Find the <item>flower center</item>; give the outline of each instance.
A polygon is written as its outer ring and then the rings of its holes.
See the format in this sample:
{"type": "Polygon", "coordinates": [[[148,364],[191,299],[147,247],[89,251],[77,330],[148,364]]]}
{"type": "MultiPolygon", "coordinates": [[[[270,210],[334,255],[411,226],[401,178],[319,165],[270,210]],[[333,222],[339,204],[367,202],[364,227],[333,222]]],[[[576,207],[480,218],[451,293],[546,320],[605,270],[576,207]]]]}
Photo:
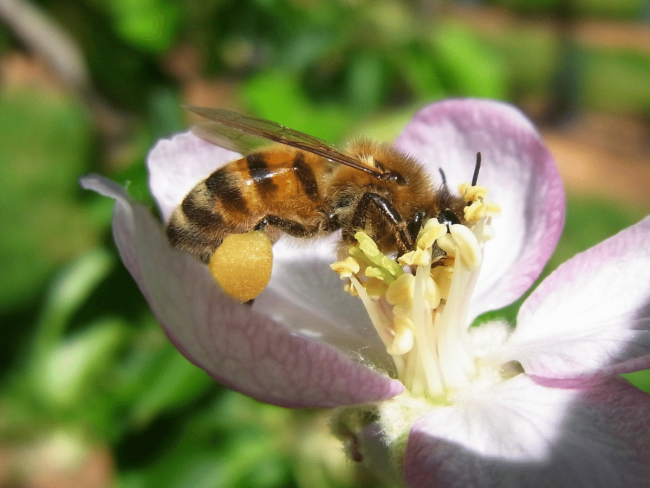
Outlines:
{"type": "Polygon", "coordinates": [[[493,236],[491,219],[501,211],[495,203],[486,203],[487,188],[463,183],[459,190],[468,205],[464,208],[466,224],[440,224],[437,219],[431,219],[424,224],[417,237],[415,250],[403,255],[396,261],[381,253],[373,240],[362,231],[354,235],[360,245],[351,248],[347,259],[332,264],[332,268],[344,279],[350,279],[345,289],[361,299],[373,324],[395,364],[398,378],[413,395],[426,397],[437,402],[447,403],[455,392],[467,386],[478,374],[473,348],[468,337],[469,325],[469,302],[483,262],[484,243],[493,236]]]}

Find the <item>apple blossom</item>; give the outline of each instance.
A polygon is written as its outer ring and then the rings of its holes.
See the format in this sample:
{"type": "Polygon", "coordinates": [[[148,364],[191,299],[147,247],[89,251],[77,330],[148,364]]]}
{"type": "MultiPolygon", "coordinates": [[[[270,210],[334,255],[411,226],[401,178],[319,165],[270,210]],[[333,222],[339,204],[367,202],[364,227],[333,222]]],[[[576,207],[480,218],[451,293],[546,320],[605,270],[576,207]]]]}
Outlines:
{"type": "MultiPolygon", "coordinates": [[[[484,163],[477,185],[459,186],[473,213],[465,225],[426,224],[418,237],[418,252],[397,262],[376,253],[362,234],[357,254],[337,262],[336,235],[306,243],[285,237],[273,246],[273,272],[268,286],[252,305],[237,304],[218,287],[204,264],[168,245],[161,223],[116,184],[99,176],[84,177],[81,185],[115,199],[113,230],[119,253],[171,341],[191,361],[223,384],[260,400],[287,407],[340,407],[333,423],[334,432],[344,439],[353,460],[372,462],[378,447],[385,447],[409,487],[585,486],[622,487],[650,486],[650,398],[615,375],[650,367],[650,218],[565,263],[536,289],[521,307],[515,330],[500,321],[470,327],[480,314],[503,307],[520,297],[539,275],[557,243],[564,221],[564,193],[555,165],[533,126],[521,113],[506,104],[481,100],[450,100],[428,106],[415,116],[395,143],[397,147],[417,158],[436,181],[442,168],[451,189],[471,179],[476,151],[481,151],[484,163]],[[372,268],[387,279],[378,291],[371,289],[362,271],[372,268]],[[330,265],[352,283],[349,296],[330,265]]],[[[158,143],[149,155],[150,187],[165,222],[195,183],[240,155],[212,145],[188,133],[158,143]]]]}

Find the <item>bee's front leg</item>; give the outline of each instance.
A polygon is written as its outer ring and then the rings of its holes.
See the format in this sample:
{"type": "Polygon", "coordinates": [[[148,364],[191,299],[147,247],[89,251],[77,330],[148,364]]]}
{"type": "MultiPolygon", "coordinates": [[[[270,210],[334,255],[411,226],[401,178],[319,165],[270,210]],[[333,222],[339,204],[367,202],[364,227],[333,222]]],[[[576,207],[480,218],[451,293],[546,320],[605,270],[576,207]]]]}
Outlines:
{"type": "Polygon", "coordinates": [[[411,251],[413,248],[413,240],[407,227],[407,223],[403,220],[400,214],[391,202],[384,196],[371,192],[367,192],[359,199],[352,218],[350,231],[365,230],[371,203],[377,208],[377,209],[391,225],[395,233],[395,237],[401,254],[411,251]]]}

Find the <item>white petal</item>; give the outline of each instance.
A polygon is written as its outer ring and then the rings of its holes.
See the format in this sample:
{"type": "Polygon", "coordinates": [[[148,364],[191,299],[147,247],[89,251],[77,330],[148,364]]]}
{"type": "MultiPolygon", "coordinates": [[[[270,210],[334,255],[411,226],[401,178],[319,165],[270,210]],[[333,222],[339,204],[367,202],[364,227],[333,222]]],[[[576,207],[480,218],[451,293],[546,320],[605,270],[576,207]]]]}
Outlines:
{"type": "Polygon", "coordinates": [[[334,406],[375,401],[389,398],[404,390],[401,384],[354,361],[330,346],[294,334],[281,323],[236,302],[222,292],[211,277],[206,266],[190,256],[171,247],[164,236],[162,226],[141,206],[132,202],[120,186],[101,177],[93,176],[82,179],[82,186],[116,199],[113,227],[115,240],[123,260],[170,339],[188,359],[225,385],[265,402],[292,407],[334,406]]]}
{"type": "Polygon", "coordinates": [[[505,355],[520,362],[528,373],[552,378],[567,378],[588,375],[608,375],[650,368],[650,221],[650,217],[564,263],[539,286],[521,307],[515,331],[506,347],[505,355]]]}
{"type": "Polygon", "coordinates": [[[509,105],[495,101],[468,99],[456,99],[433,104],[419,112],[396,141],[397,146],[414,156],[426,166],[436,182],[440,182],[438,168],[444,169],[450,189],[456,191],[460,183],[471,181],[477,152],[482,152],[482,164],[478,182],[489,189],[488,199],[501,205],[502,215],[491,222],[497,236],[485,244],[485,259],[473,298],[470,319],[486,311],[503,307],[518,298],[530,287],[541,271],[554,249],[563,227],[565,200],[562,184],[555,164],[536,130],[520,111],[509,105]]]}
{"type": "Polygon", "coordinates": [[[343,290],[344,283],[329,265],[336,260],[337,234],[323,239],[298,239],[284,238],[274,245],[274,264],[271,281],[265,291],[255,300],[254,309],[283,323],[295,333],[330,344],[352,357],[371,363],[384,370],[391,370],[393,365],[360,300],[351,296],[343,290]]]}
{"type": "Polygon", "coordinates": [[[195,185],[207,177],[218,168],[229,162],[239,159],[241,155],[206,142],[189,132],[174,135],[171,139],[160,139],[147,155],[147,165],[149,173],[149,184],[151,192],[156,200],[165,223],[183,199],[195,185]]]}
{"type": "Polygon", "coordinates": [[[650,479],[650,424],[647,413],[650,406],[650,397],[620,379],[582,389],[571,389],[536,383],[532,378],[521,375],[477,397],[450,407],[433,409],[414,424],[410,434],[404,461],[404,471],[409,488],[628,488],[647,487],[650,479]]]}

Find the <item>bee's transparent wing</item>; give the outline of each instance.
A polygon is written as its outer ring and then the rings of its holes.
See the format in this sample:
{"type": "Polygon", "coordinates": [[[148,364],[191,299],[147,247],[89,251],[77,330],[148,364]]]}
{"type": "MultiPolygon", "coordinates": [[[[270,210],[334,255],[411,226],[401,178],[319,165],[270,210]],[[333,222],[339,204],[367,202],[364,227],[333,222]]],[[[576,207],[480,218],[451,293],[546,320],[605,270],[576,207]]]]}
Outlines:
{"type": "Polygon", "coordinates": [[[191,127],[191,132],[195,135],[206,141],[223,148],[245,155],[268,144],[268,141],[216,122],[202,122],[191,127]]]}
{"type": "MultiPolygon", "coordinates": [[[[191,106],[185,106],[185,108],[212,121],[212,123],[199,125],[192,131],[198,136],[222,147],[240,152],[249,152],[254,138],[277,142],[321,156],[329,160],[363,171],[379,178],[383,173],[376,169],[363,164],[358,160],[335,149],[326,142],[310,135],[294,130],[277,123],[244,115],[229,110],[191,106]]],[[[254,146],[259,147],[260,143],[254,146]]]]}

